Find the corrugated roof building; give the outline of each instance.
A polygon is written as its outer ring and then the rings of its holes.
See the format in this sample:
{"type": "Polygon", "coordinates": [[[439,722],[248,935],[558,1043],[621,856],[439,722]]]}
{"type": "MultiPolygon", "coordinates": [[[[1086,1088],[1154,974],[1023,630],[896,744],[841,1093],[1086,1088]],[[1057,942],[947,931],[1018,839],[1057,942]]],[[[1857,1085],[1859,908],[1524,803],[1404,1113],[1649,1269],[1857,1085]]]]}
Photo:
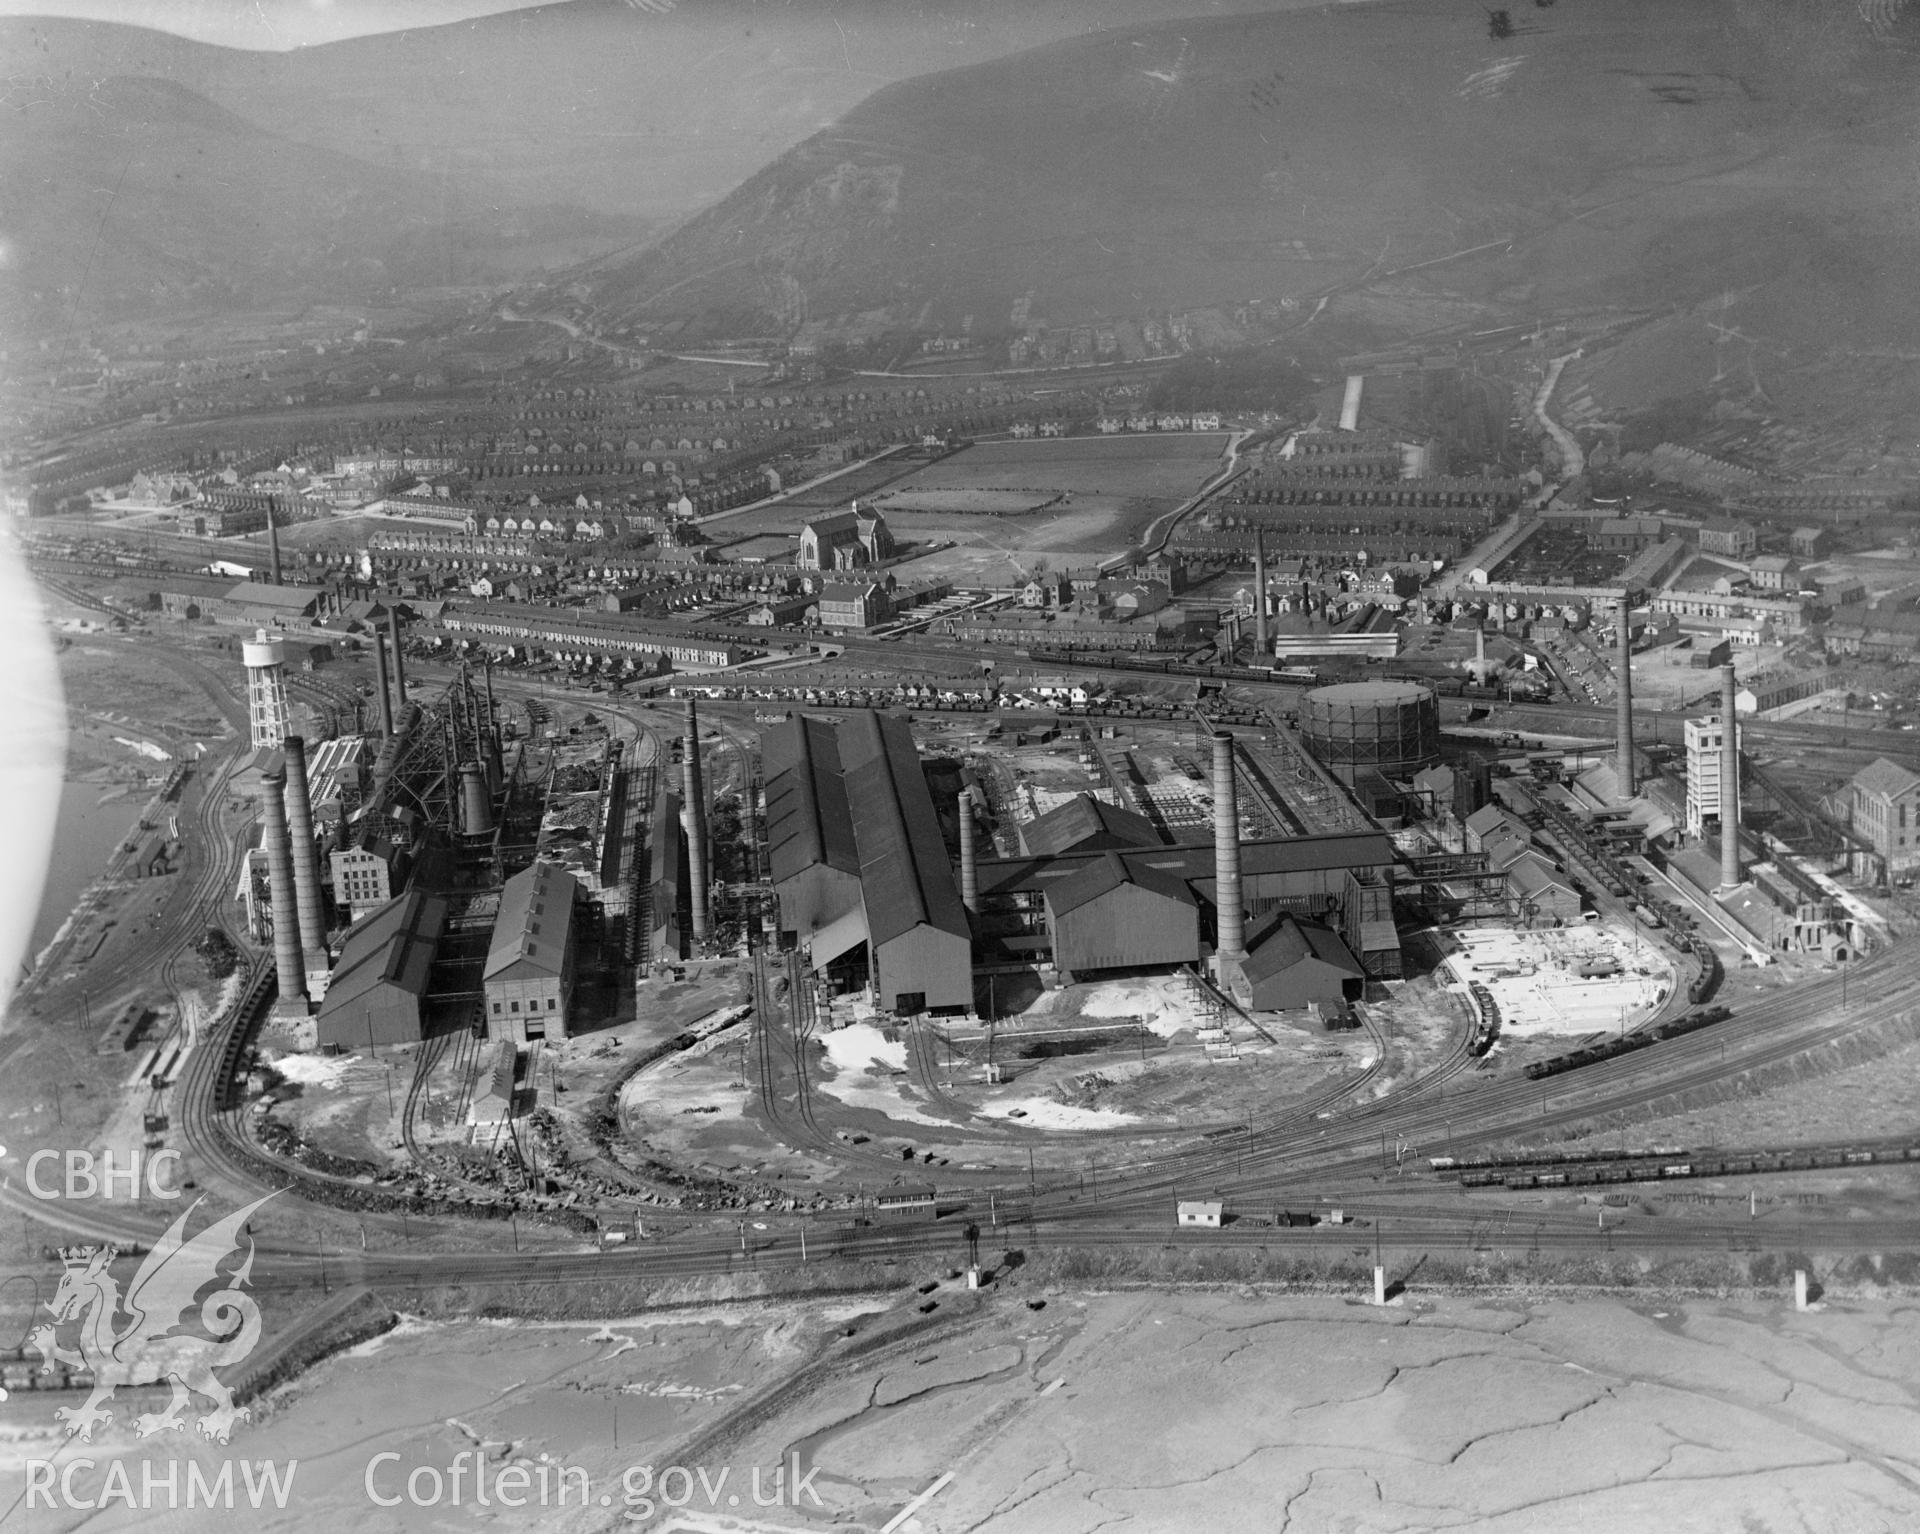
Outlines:
{"type": "Polygon", "coordinates": [[[801,715],[762,731],[771,871],[779,902],[781,931],[806,947],[814,971],[833,970],[851,983],[870,979],[881,1007],[901,1012],[968,1007],[972,1001],[971,929],[956,886],[953,867],[906,719],[869,712],[852,715],[837,726],[801,715]]]}
{"type": "Polygon", "coordinates": [[[1082,794],[1018,828],[1021,850],[1029,856],[1163,845],[1163,840],[1150,821],[1134,812],[1110,805],[1087,794],[1082,794]]]}
{"type": "Polygon", "coordinates": [[[1044,899],[1056,966],[1067,984],[1094,971],[1197,963],[1202,956],[1198,902],[1186,883],[1166,872],[1126,861],[1115,851],[1107,851],[1046,890],[1044,899]]]}
{"type": "Polygon", "coordinates": [[[971,928],[907,720],[870,712],[853,716],[841,728],[838,742],[858,853],[872,977],[880,1007],[902,1013],[973,1005],[971,928]]]}
{"type": "Polygon", "coordinates": [[[416,889],[387,903],[348,930],[317,1018],[318,1045],[343,1050],[417,1042],[423,1037],[423,1008],[431,966],[447,922],[448,901],[416,889]]]}
{"type": "Polygon", "coordinates": [[[1364,969],[1337,933],[1320,924],[1281,913],[1253,935],[1245,955],[1229,962],[1225,977],[1228,991],[1243,1009],[1266,1011],[1304,1011],[1310,1003],[1337,1007],[1363,998],[1366,978],[1364,969]]]}
{"type": "Polygon", "coordinates": [[[821,933],[823,945],[839,952],[866,939],[860,887],[860,859],[841,770],[837,729],[825,720],[799,715],[761,732],[770,870],[779,905],[781,929],[810,946],[821,933]],[[857,919],[845,934],[831,932],[852,917],[857,919]]]}
{"type": "Polygon", "coordinates": [[[572,926],[577,880],[551,863],[537,862],[505,882],[482,977],[489,1037],[527,1043],[541,1039],[565,1039],[570,1033],[575,961],[572,926]]]}

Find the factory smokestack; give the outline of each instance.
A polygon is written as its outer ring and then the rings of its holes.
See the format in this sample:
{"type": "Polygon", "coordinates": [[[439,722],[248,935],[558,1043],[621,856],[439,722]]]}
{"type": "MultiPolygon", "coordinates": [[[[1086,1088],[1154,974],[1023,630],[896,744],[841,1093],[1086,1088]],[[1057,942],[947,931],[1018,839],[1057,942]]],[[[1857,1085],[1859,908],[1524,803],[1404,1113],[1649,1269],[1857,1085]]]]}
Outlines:
{"type": "Polygon", "coordinates": [[[266,529],[268,537],[271,584],[277,587],[283,585],[281,555],[275,513],[277,498],[269,495],[266,510],[266,529]]]}
{"type": "Polygon", "coordinates": [[[307,998],[298,915],[298,900],[292,868],[290,836],[285,803],[286,771],[277,764],[262,774],[261,805],[264,823],[270,898],[273,910],[273,938],[279,997],[283,1005],[306,1004],[307,998]]]}
{"type": "Polygon", "coordinates": [[[373,634],[378,693],[382,733],[384,738],[391,738],[394,732],[394,711],[390,690],[386,650],[383,636],[376,627],[373,634]]]}
{"type": "Polygon", "coordinates": [[[314,829],[304,739],[297,735],[287,737],[284,745],[286,765],[285,801],[290,838],[299,935],[305,962],[317,970],[327,968],[326,923],[314,829]]]}
{"type": "Polygon", "coordinates": [[[1735,668],[1730,663],[1722,668],[1721,681],[1722,750],[1720,778],[1721,883],[1726,889],[1739,885],[1742,878],[1739,844],[1740,825],[1739,760],[1735,668]]]}
{"type": "Polygon", "coordinates": [[[1621,797],[1632,798],[1638,792],[1634,757],[1631,679],[1630,612],[1627,595],[1623,590],[1617,609],[1617,754],[1616,771],[1621,797]]]}
{"type": "Polygon", "coordinates": [[[1266,605],[1267,591],[1263,533],[1257,526],[1255,532],[1255,594],[1256,650],[1260,658],[1270,658],[1269,636],[1266,605]]]}
{"type": "Polygon", "coordinates": [[[978,878],[973,807],[970,793],[964,789],[957,796],[957,810],[959,822],[961,896],[963,905],[971,913],[978,913],[978,878]]]}
{"type": "Polygon", "coordinates": [[[1236,784],[1233,755],[1234,738],[1230,733],[1222,731],[1213,734],[1213,770],[1215,865],[1217,920],[1217,959],[1244,955],[1243,911],[1236,784]]]}
{"type": "Polygon", "coordinates": [[[709,929],[709,909],[707,820],[700,764],[698,728],[695,701],[690,697],[686,703],[683,757],[683,822],[688,844],[688,870],[691,899],[691,937],[695,945],[704,945],[709,929]]]}
{"type": "Polygon", "coordinates": [[[466,763],[460,769],[463,826],[467,835],[483,835],[492,831],[491,802],[484,769],[476,763],[466,763]]]}
{"type": "Polygon", "coordinates": [[[394,710],[396,714],[403,712],[407,701],[405,667],[401,639],[399,615],[396,606],[389,605],[388,612],[389,631],[392,648],[392,665],[394,685],[394,710]]]}

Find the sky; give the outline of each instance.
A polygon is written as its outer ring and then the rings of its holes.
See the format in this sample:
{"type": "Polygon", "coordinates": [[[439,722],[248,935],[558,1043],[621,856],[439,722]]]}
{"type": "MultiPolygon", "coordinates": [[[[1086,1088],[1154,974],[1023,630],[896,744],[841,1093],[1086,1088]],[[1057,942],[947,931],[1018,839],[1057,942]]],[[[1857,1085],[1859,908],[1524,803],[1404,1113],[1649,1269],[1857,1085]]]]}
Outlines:
{"type": "MultiPolygon", "coordinates": [[[[285,50],[374,33],[454,22],[476,16],[525,8],[534,0],[0,0],[0,15],[46,15],[112,21],[158,29],[217,45],[260,50],[285,50]]],[[[675,0],[628,0],[645,9],[670,9],[675,0]]]]}

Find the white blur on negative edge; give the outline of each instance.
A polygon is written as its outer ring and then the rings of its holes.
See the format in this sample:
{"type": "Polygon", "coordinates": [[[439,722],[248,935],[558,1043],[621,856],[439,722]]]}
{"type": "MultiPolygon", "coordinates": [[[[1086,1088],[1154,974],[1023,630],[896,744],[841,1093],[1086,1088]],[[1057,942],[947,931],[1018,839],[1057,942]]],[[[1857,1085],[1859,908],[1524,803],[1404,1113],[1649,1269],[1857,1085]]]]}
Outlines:
{"type": "Polygon", "coordinates": [[[27,571],[20,543],[11,530],[0,531],[0,652],[8,661],[0,670],[0,822],[0,1020],[32,956],[27,952],[50,863],[65,762],[67,739],[64,700],[53,648],[40,597],[27,571]]]}

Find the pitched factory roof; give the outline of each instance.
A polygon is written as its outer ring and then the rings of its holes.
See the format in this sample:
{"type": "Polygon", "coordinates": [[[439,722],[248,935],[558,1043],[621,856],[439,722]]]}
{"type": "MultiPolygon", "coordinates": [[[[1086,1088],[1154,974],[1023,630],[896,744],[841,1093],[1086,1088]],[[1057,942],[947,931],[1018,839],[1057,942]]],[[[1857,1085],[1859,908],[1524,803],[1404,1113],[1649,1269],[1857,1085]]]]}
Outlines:
{"type": "MultiPolygon", "coordinates": [[[[1391,838],[1383,832],[1346,832],[1323,835],[1240,841],[1241,865],[1244,876],[1387,867],[1398,861],[1391,838]]],[[[1104,856],[1101,852],[979,860],[981,895],[1044,890],[1074,874],[1089,861],[1104,856]]],[[[1211,882],[1215,874],[1213,842],[1207,841],[1122,850],[1118,854],[1130,869],[1156,870],[1186,882],[1211,882]]]]}
{"type": "Polygon", "coordinates": [[[306,612],[322,594],[318,588],[295,586],[277,586],[262,582],[241,582],[231,586],[226,595],[228,600],[245,605],[271,609],[278,612],[296,614],[306,612]]]}
{"type": "Polygon", "coordinates": [[[1303,922],[1289,914],[1282,914],[1254,935],[1242,970],[1250,981],[1262,980],[1281,973],[1308,959],[1316,960],[1358,978],[1366,973],[1341,938],[1329,928],[1313,922],[1303,922]]]}
{"type": "Polygon", "coordinates": [[[829,722],[800,715],[761,732],[767,803],[767,829],[772,877],[777,885],[819,863],[857,876],[861,864],[841,764],[837,732],[829,722]]]}
{"type": "Polygon", "coordinates": [[[1905,768],[1883,757],[1876,760],[1856,774],[1852,781],[1855,786],[1863,791],[1892,798],[1905,794],[1920,786],[1920,776],[1905,768]]]}
{"type": "Polygon", "coordinates": [[[1123,886],[1132,885],[1169,900],[1191,906],[1198,902],[1185,882],[1164,872],[1137,865],[1131,866],[1116,853],[1109,851],[1092,860],[1067,879],[1049,885],[1045,897],[1049,909],[1056,917],[1071,912],[1123,886]]]}
{"type": "Polygon", "coordinates": [[[953,868],[906,719],[865,711],[841,724],[838,742],[857,846],[871,949],[924,925],[967,939],[971,930],[956,887],[953,868]]]}
{"type": "Polygon", "coordinates": [[[386,903],[348,930],[319,1014],[324,1020],[362,1002],[381,985],[392,985],[417,997],[425,994],[431,962],[447,921],[448,900],[415,889],[386,903]]]}
{"type": "Polygon", "coordinates": [[[497,979],[508,969],[524,964],[529,972],[558,976],[564,971],[570,938],[574,898],[578,887],[572,875],[549,863],[537,862],[505,882],[484,971],[485,980],[497,979]]]}
{"type": "Polygon", "coordinates": [[[1119,844],[1130,846],[1162,846],[1162,839],[1147,818],[1082,794],[1020,827],[1020,843],[1027,855],[1044,855],[1071,851],[1095,842],[1101,848],[1119,844]]]}

